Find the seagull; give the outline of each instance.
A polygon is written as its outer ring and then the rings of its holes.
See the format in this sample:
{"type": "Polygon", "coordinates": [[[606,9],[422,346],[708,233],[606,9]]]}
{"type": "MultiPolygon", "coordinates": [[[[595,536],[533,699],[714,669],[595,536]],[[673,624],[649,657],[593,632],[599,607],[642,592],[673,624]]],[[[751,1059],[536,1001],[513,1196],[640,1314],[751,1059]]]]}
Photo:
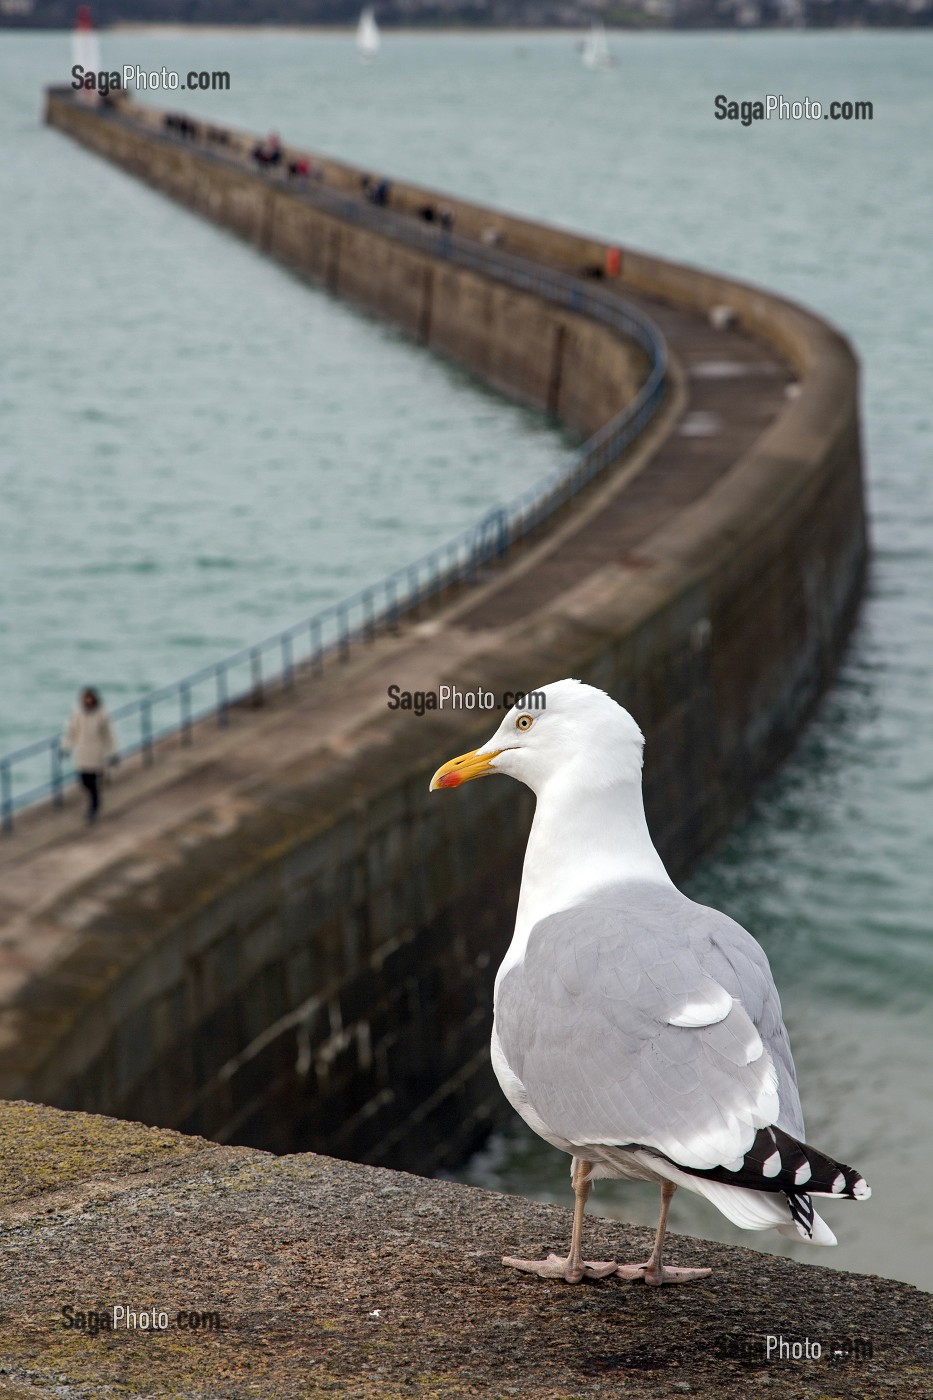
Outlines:
{"type": "Polygon", "coordinates": [[[779,998],[765,953],[749,932],[725,914],[691,901],[674,886],[649,835],[642,795],[643,734],[632,716],[603,691],[570,678],[547,685],[507,713],[490,742],[439,767],[430,790],[452,788],[484,776],[506,774],[530,786],[538,801],[525,856],[514,934],[496,977],[491,1054],[494,1071],[509,1102],[537,1134],[570,1156],[575,1205],[569,1256],[530,1260],[506,1256],[502,1262],[526,1272],[571,1283],[614,1276],[655,1286],[694,1281],[712,1270],[672,1267],[662,1259],[670,1202],[678,1185],[707,1199],[740,1229],[776,1231],[815,1245],[835,1245],[835,1236],[813,1207],[814,1196],[866,1200],[871,1190],[859,1173],[807,1144],[793,1060],[779,998]],[[655,1243],[648,1261],[632,1265],[584,1259],[582,1241],[584,1213],[592,1181],[607,1177],[658,1183],[662,1199],[655,1243]]]}

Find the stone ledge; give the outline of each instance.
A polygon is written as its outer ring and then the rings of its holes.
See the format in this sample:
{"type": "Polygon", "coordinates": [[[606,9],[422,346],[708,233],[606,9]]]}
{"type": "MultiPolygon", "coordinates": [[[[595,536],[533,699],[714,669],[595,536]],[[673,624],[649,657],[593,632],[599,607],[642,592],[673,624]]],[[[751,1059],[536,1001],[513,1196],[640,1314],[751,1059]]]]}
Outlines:
{"type": "MultiPolygon", "coordinates": [[[[279,1157],[119,1121],[16,1102],[0,1104],[0,1395],[41,1397],[180,1396],[219,1400],[314,1397],[333,1393],[385,1398],[481,1396],[570,1397],[621,1395],[671,1400],[686,1394],[734,1400],[762,1394],[796,1400],[861,1400],[877,1396],[930,1397],[933,1326],[928,1295],[902,1284],[676,1236],[671,1239],[672,1259],[715,1266],[709,1282],[661,1291],[615,1281],[572,1288],[513,1273],[499,1263],[503,1251],[537,1254],[566,1247],[570,1211],[458,1185],[309,1155],[279,1157]],[[870,1360],[752,1363],[721,1359],[719,1337],[749,1339],[764,1332],[811,1339],[871,1338],[875,1353],[870,1360]],[[167,1331],[84,1332],[63,1327],[61,1308],[68,1303],[77,1311],[165,1309],[174,1325],[167,1331]],[[221,1331],[177,1329],[179,1310],[221,1314],[221,1331]]],[[[650,1232],[595,1218],[588,1221],[587,1244],[602,1257],[643,1258],[650,1244],[650,1232]]]]}

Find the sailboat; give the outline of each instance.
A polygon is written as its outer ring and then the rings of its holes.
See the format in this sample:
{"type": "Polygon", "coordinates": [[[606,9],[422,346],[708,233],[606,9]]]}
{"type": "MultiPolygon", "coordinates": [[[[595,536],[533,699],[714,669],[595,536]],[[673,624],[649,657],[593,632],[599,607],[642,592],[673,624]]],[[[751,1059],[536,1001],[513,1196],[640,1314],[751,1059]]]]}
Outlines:
{"type": "Polygon", "coordinates": [[[379,51],[381,43],[380,33],[375,19],[374,10],[370,7],[365,7],[361,13],[356,34],[356,42],[358,50],[363,59],[368,61],[376,57],[379,51]]]}
{"type": "Polygon", "coordinates": [[[593,21],[589,34],[583,42],[582,51],[582,60],[585,67],[592,69],[607,69],[614,66],[615,61],[610,51],[604,26],[601,21],[593,21]]]}

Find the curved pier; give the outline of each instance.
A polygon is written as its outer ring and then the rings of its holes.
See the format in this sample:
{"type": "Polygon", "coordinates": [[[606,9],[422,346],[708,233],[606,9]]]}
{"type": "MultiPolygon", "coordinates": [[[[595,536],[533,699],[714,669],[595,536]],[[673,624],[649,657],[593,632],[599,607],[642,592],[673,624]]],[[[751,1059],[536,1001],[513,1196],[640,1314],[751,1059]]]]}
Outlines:
{"type": "Polygon", "coordinates": [[[762,291],[393,182],[385,210],[361,200],[360,173],[316,157],[322,185],[313,191],[248,168],[249,138],[207,127],[181,139],[152,111],[95,112],[53,92],[47,114],[56,126],[318,281],[377,310],[508,391],[592,434],[631,403],[647,375],[644,347],[587,312],[616,300],[657,325],[667,344],[668,390],[644,431],[577,493],[503,554],[438,590],[429,606],[387,619],[347,653],[332,647],[320,677],[308,670],[231,710],[227,729],[207,720],[154,746],[153,764],[127,765],[92,836],[77,831],[75,802],[26,811],[1,849],[0,1094],[101,1111],[276,1150],[307,1148],[426,1172],[461,1159],[503,1110],[487,1051],[492,976],[509,935],[530,805],[517,785],[478,784],[454,804],[427,798],[427,780],[439,761],[489,734],[495,715],[453,710],[418,716],[387,710],[387,688],[523,690],[571,673],[606,688],[634,711],[647,734],[646,797],[659,848],[676,871],[723,832],[794,741],[834,669],[855,610],[866,558],[855,360],[845,340],[814,316],[762,291]],[[569,280],[575,308],[508,281],[507,271],[530,265],[569,280]],[[452,208],[461,263],[416,214],[429,201],[452,208]]]}

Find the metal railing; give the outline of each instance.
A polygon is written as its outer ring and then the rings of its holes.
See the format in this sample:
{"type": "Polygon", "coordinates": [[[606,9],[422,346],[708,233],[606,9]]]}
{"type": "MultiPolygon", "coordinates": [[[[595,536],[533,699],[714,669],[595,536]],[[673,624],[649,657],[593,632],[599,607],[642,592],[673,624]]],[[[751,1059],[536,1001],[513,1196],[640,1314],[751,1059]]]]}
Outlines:
{"type": "MultiPolygon", "coordinates": [[[[121,757],[140,755],[145,766],[153,764],[159,741],[176,734],[183,745],[191,744],[195,725],[213,717],[220,728],[229,724],[233,708],[246,702],[259,706],[269,688],[292,690],[300,673],[317,677],[334,660],[346,660],[353,648],[396,629],[403,618],[417,616],[427,603],[452,589],[481,579],[490,566],[542,525],[606,469],[638,438],[660,405],[666,378],[666,351],[663,337],[651,321],[615,294],[566,273],[543,267],[499,249],[491,250],[407,217],[319,187],[295,193],[347,221],[371,224],[389,236],[577,313],[600,321],[645,350],[649,374],[634,399],[575,452],[568,463],[503,506],[496,507],[459,535],[372,585],[294,625],[171,684],[148,693],[113,710],[111,719],[131,736],[121,744],[121,757]]],[[[9,834],[16,811],[47,798],[61,806],[65,787],[75,776],[57,733],[0,757],[0,828],[9,834]],[[45,757],[47,778],[17,791],[16,771],[31,773],[45,757]]],[[[198,152],[207,158],[235,161],[211,151],[198,152]]],[[[128,120],[112,114],[107,120],[128,120]]]]}

